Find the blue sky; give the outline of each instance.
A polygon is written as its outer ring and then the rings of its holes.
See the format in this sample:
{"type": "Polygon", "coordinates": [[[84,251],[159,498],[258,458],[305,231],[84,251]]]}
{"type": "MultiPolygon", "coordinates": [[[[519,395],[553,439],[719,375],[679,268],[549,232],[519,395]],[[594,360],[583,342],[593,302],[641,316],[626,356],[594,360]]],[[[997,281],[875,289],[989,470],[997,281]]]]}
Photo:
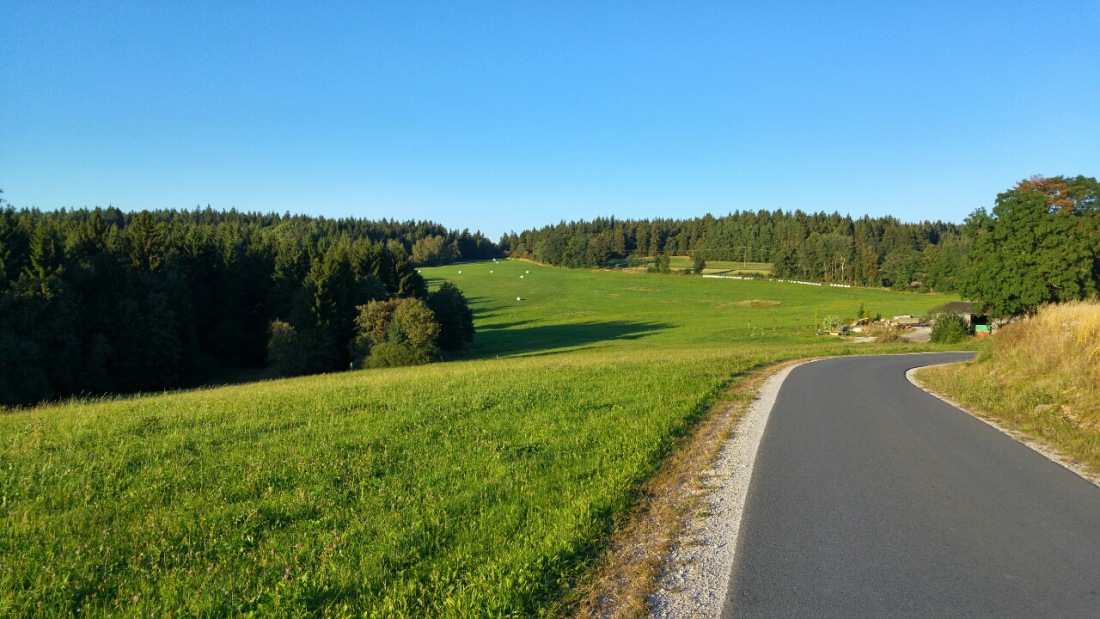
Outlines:
{"type": "Polygon", "coordinates": [[[595,218],[684,218],[735,211],[783,208],[959,222],[1030,174],[1100,176],[1100,2],[432,2],[35,2],[0,0],[0,188],[15,207],[57,208],[113,205],[125,210],[196,207],[436,221],[450,228],[480,230],[490,237],[565,220],[595,218]]]}

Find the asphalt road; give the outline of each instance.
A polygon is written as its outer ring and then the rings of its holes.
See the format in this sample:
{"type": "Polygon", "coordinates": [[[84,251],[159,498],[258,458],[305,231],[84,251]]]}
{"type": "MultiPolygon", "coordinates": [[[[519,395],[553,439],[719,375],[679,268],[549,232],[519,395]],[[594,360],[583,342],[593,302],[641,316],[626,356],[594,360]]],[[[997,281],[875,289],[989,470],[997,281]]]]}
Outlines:
{"type": "Polygon", "coordinates": [[[1100,489],[983,423],[912,386],[903,375],[911,367],[965,359],[967,353],[840,358],[809,363],[793,370],[780,390],[760,446],[747,499],[723,617],[1100,617],[1100,489]]]}

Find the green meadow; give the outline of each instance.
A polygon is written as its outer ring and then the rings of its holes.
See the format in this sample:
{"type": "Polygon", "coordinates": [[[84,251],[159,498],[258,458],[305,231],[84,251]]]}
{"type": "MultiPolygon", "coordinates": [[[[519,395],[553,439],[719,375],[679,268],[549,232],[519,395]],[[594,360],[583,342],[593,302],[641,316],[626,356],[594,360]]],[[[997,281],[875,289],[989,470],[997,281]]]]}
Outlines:
{"type": "Polygon", "coordinates": [[[950,297],[614,271],[574,271],[503,260],[422,270],[430,284],[452,279],[471,300],[478,332],[471,353],[458,360],[423,367],[360,371],[171,393],[74,402],[0,413],[0,616],[319,616],[416,617],[553,616],[567,611],[571,592],[599,555],[609,534],[636,502],[639,487],[735,380],[769,363],[793,357],[898,350],[816,335],[815,317],[870,315],[918,314],[950,297]]]}
{"type": "Polygon", "coordinates": [[[854,320],[862,309],[866,316],[916,315],[956,297],[900,293],[877,289],[820,287],[763,280],[735,280],[613,271],[568,270],[517,261],[502,261],[459,265],[421,270],[431,285],[449,278],[466,293],[474,308],[478,332],[473,356],[536,355],[574,351],[642,350],[651,354],[651,361],[674,361],[708,348],[751,347],[770,354],[782,354],[778,349],[788,345],[823,344],[815,326],[829,316],[854,320]]]}
{"type": "MultiPolygon", "coordinates": [[[[772,269],[773,264],[747,261],[732,261],[706,260],[704,274],[752,275],[766,276],[772,269]]],[[[684,256],[673,256],[670,260],[670,268],[674,270],[692,269],[694,265],[692,258],[684,256]]]]}
{"type": "MultiPolygon", "coordinates": [[[[729,261],[707,260],[704,270],[704,274],[747,275],[756,275],[763,276],[768,274],[773,266],[769,263],[745,261],[729,261]]],[[[694,263],[691,257],[685,256],[670,256],[670,270],[677,272],[682,272],[686,269],[694,269],[694,263]]],[[[620,260],[615,262],[618,268],[628,271],[645,272],[647,267],[655,265],[655,258],[646,258],[640,267],[627,267],[627,260],[620,260]]]]}

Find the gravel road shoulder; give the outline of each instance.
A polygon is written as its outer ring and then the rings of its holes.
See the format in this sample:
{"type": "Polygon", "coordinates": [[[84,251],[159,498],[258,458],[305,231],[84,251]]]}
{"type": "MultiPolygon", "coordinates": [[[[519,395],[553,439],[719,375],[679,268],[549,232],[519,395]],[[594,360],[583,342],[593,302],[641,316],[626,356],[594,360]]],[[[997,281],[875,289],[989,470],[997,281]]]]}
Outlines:
{"type": "MultiPolygon", "coordinates": [[[[735,557],[740,524],[758,447],[780,388],[790,372],[801,363],[787,367],[766,380],[755,400],[737,423],[710,470],[706,472],[703,484],[704,497],[700,508],[688,515],[681,534],[666,558],[655,591],[648,599],[651,611],[649,616],[657,619],[717,617],[721,614],[735,557]]],[[[915,378],[914,373],[921,368],[914,368],[905,375],[913,384],[982,420],[1094,483],[1100,486],[1100,481],[1064,457],[1016,432],[1004,428],[988,417],[963,408],[949,399],[928,389],[915,378]]]]}
{"type": "Polygon", "coordinates": [[[655,593],[650,596],[651,617],[658,618],[716,617],[721,614],[737,545],[738,531],[758,447],[780,387],[787,376],[798,365],[790,365],[766,380],[757,398],[741,417],[705,479],[704,490],[708,492],[701,508],[689,516],[679,540],[667,558],[655,593]]]}

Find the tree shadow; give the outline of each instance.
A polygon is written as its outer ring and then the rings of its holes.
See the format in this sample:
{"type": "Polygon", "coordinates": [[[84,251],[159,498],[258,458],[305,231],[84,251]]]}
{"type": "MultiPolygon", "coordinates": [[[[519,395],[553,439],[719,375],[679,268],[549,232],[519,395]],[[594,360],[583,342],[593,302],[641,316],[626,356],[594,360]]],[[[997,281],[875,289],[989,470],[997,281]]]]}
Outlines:
{"type": "Polygon", "coordinates": [[[476,327],[479,332],[486,331],[513,329],[528,324],[533,321],[527,320],[519,320],[519,321],[496,323],[476,327]]]}
{"type": "Polygon", "coordinates": [[[525,324],[521,322],[478,328],[472,357],[513,356],[534,356],[552,354],[591,347],[595,344],[620,340],[634,340],[672,327],[668,324],[619,321],[608,321],[542,326],[523,328],[508,328],[525,324]]]}
{"type": "Polygon", "coordinates": [[[467,303],[476,321],[477,320],[482,320],[493,317],[496,311],[500,310],[504,306],[487,304],[491,299],[487,297],[471,296],[466,296],[467,303]]]}

